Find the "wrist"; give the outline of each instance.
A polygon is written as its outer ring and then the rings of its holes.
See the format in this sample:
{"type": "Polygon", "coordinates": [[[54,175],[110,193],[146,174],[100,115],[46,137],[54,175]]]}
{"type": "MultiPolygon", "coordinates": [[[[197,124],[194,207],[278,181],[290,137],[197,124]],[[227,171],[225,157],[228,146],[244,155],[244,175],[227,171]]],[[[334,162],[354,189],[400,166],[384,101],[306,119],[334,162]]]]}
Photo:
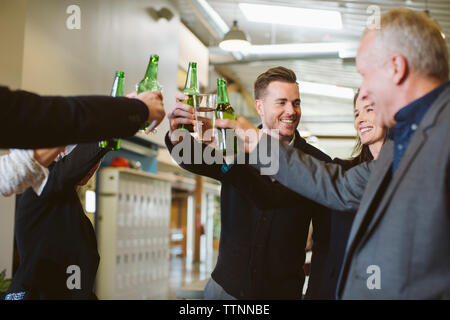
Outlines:
{"type": "Polygon", "coordinates": [[[142,111],[142,119],[144,123],[149,122],[151,120],[150,117],[150,109],[145,102],[138,98],[131,98],[136,101],[137,101],[143,106],[142,111]]]}
{"type": "Polygon", "coordinates": [[[38,150],[33,150],[33,157],[36,162],[40,165],[44,167],[48,167],[49,166],[51,162],[49,162],[49,158],[48,156],[47,158],[45,153],[38,150]]]}

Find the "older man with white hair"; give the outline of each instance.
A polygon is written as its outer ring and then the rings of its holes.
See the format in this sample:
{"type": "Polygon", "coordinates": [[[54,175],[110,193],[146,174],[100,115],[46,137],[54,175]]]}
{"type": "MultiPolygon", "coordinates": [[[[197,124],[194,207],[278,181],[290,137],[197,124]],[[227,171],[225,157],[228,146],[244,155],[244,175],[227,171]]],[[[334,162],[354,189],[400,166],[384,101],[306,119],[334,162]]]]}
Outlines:
{"type": "MultiPolygon", "coordinates": [[[[448,50],[440,29],[434,21],[423,13],[405,9],[394,9],[381,16],[381,28],[364,32],[357,56],[357,67],[363,78],[360,94],[374,100],[379,123],[391,128],[391,133],[377,160],[356,167],[345,172],[337,165],[324,163],[280,143],[279,165],[280,169],[273,177],[283,184],[302,195],[334,209],[343,210],[358,209],[349,238],[337,292],[338,298],[351,299],[450,299],[450,96],[448,50]]],[[[216,125],[220,127],[258,131],[242,117],[235,121],[217,120],[216,125]]],[[[247,152],[258,152],[266,135],[259,131],[259,139],[248,140],[246,146],[247,152]]],[[[261,168],[264,164],[258,163],[254,167],[261,168]]],[[[243,130],[235,130],[244,137],[243,130]]]]}

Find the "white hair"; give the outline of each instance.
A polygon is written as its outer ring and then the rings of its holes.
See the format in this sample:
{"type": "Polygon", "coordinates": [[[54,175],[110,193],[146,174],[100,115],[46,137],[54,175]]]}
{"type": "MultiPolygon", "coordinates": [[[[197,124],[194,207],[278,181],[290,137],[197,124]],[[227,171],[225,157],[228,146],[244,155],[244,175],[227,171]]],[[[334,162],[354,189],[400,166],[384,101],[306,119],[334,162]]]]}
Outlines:
{"type": "MultiPolygon", "coordinates": [[[[379,29],[375,30],[375,43],[378,53],[384,57],[394,53],[400,53],[407,61],[409,69],[423,76],[434,78],[444,81],[449,79],[449,74],[448,49],[442,31],[437,23],[423,12],[419,12],[404,8],[389,11],[381,16],[381,24],[379,29]]],[[[372,29],[366,29],[363,36],[371,30],[372,29]]]]}

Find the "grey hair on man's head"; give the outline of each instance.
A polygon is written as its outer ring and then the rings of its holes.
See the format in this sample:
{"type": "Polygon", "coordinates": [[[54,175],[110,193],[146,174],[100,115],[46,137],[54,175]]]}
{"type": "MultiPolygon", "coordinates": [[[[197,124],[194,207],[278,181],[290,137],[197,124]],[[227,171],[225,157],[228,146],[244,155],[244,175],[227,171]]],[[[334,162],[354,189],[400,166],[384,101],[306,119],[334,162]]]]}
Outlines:
{"type": "MultiPolygon", "coordinates": [[[[383,14],[380,21],[380,28],[375,31],[375,44],[379,55],[386,57],[394,53],[400,53],[407,61],[409,69],[425,77],[435,78],[444,81],[448,80],[449,74],[448,49],[441,29],[438,24],[425,13],[403,8],[391,10],[383,14]]],[[[366,28],[364,35],[372,30],[366,28]]],[[[380,60],[380,64],[384,62],[380,60]]]]}

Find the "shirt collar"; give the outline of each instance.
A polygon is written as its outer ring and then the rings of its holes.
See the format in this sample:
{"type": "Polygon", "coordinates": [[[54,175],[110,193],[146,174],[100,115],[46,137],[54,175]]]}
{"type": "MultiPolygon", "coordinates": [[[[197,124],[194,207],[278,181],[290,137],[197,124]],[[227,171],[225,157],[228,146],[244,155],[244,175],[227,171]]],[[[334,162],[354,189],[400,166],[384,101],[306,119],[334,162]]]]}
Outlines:
{"type": "MultiPolygon", "coordinates": [[[[296,136],[298,133],[298,131],[296,130],[292,139],[288,144],[290,146],[294,146],[295,141],[296,137],[296,136]]],[[[258,129],[262,129],[262,125],[261,123],[258,127],[258,129]]]]}
{"type": "Polygon", "coordinates": [[[397,122],[401,122],[413,119],[417,120],[421,114],[417,114],[416,110],[424,106],[430,106],[435,101],[442,91],[447,87],[450,82],[446,82],[420,98],[412,102],[398,111],[394,117],[397,122]]]}
{"type": "Polygon", "coordinates": [[[291,146],[293,146],[295,141],[295,135],[296,137],[295,133],[292,139],[289,143],[288,145],[291,146]]]}
{"type": "Polygon", "coordinates": [[[74,150],[77,145],[75,144],[73,145],[67,145],[65,149],[57,156],[55,160],[56,162],[59,161],[69,154],[74,150]]]}
{"type": "Polygon", "coordinates": [[[435,101],[438,97],[446,88],[450,83],[449,81],[446,82],[420,98],[415,100],[401,109],[396,113],[394,117],[396,124],[389,134],[389,138],[392,139],[394,135],[394,132],[400,130],[406,126],[409,126],[414,124],[417,126],[419,125],[426,112],[429,108],[435,101]]]}

